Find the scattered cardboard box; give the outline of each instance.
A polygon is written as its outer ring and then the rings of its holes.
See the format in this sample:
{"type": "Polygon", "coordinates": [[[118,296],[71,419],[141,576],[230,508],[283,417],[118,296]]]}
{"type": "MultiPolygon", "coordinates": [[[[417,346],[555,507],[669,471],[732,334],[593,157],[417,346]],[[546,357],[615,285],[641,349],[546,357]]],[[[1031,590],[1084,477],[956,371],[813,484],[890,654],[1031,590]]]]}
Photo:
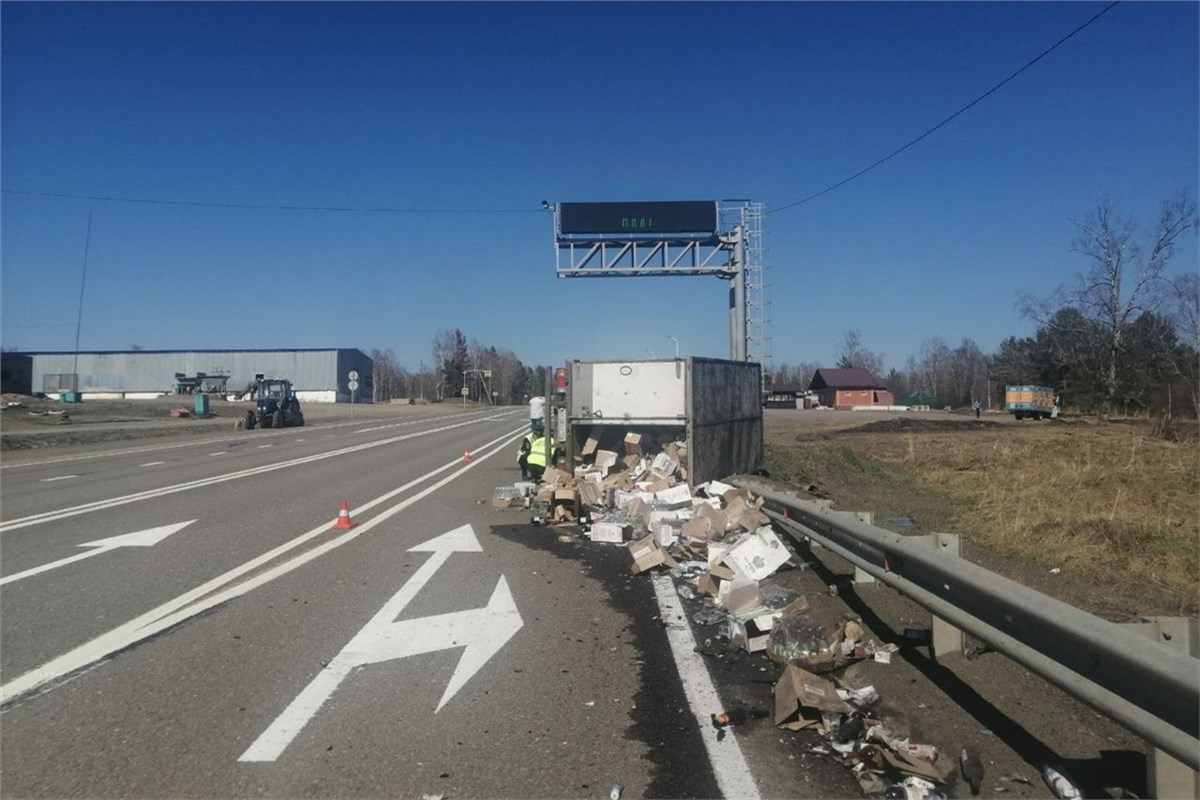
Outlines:
{"type": "Polygon", "coordinates": [[[652,471],[664,476],[672,475],[678,468],[678,461],[665,452],[656,455],[651,463],[650,468],[652,471]]]}
{"type": "Polygon", "coordinates": [[[764,608],[758,608],[745,613],[732,616],[730,624],[731,631],[729,639],[731,647],[741,648],[750,653],[759,652],[765,650],[770,631],[780,612],[764,608]]]}
{"type": "Polygon", "coordinates": [[[678,568],[679,564],[660,546],[653,536],[645,536],[629,543],[628,547],[634,560],[631,571],[635,575],[654,567],[664,565],[670,568],[678,568]]]}
{"type": "Polygon", "coordinates": [[[799,730],[821,723],[823,711],[838,713],[849,713],[853,710],[837,696],[834,684],[794,665],[787,665],[775,688],[775,709],[774,720],[777,727],[793,730],[799,730]]]}
{"type": "Polygon", "coordinates": [[[672,521],[651,522],[650,529],[660,546],[666,548],[672,545],[678,540],[680,533],[680,526],[672,521]]]}
{"type": "Polygon", "coordinates": [[[630,526],[612,522],[593,522],[590,529],[590,541],[601,543],[623,543],[633,530],[630,526]]]}
{"type": "Polygon", "coordinates": [[[592,506],[601,504],[604,498],[604,490],[598,482],[589,480],[583,480],[578,484],[579,498],[584,505],[592,506]]]}
{"type": "Polygon", "coordinates": [[[698,517],[687,521],[682,525],[681,534],[688,542],[705,546],[717,536],[710,518],[704,517],[698,517]]]}
{"type": "Polygon", "coordinates": [[[581,456],[586,457],[592,455],[597,452],[597,450],[599,443],[598,439],[589,436],[586,441],[580,452],[581,456]]]}
{"type": "Polygon", "coordinates": [[[593,465],[598,468],[605,469],[610,469],[615,466],[618,460],[618,453],[606,450],[598,450],[595,455],[595,459],[593,465]]]}
{"type": "Polygon", "coordinates": [[[734,574],[732,570],[723,566],[717,565],[711,567],[705,572],[700,575],[697,584],[697,591],[701,593],[707,594],[715,598],[718,594],[720,590],[720,586],[722,582],[729,581],[734,578],[734,574]]]}
{"type": "Polygon", "coordinates": [[[702,486],[706,495],[710,497],[723,497],[724,493],[736,489],[731,485],[717,480],[713,480],[702,486]]]}
{"type": "Polygon", "coordinates": [[[727,518],[724,512],[718,509],[708,505],[696,506],[694,512],[694,520],[705,519],[709,521],[711,533],[708,538],[713,539],[719,539],[723,537],[727,528],[727,518]]]}
{"type": "Polygon", "coordinates": [[[642,487],[645,491],[656,494],[669,488],[673,485],[670,480],[664,477],[653,477],[649,480],[643,482],[642,487]]]}
{"type": "Polygon", "coordinates": [[[497,509],[506,509],[514,507],[519,507],[524,505],[524,497],[520,490],[514,486],[502,486],[495,487],[491,502],[492,506],[497,509]]]}
{"type": "Polygon", "coordinates": [[[619,472],[606,475],[601,482],[602,487],[606,489],[616,489],[629,490],[633,485],[632,480],[623,472],[619,472]]]}
{"type": "Polygon", "coordinates": [[[685,484],[681,484],[656,493],[656,499],[670,508],[675,508],[684,507],[690,505],[692,496],[690,488],[685,484]]]}
{"type": "Polygon", "coordinates": [[[907,755],[903,752],[893,752],[887,749],[880,749],[884,758],[891,766],[902,772],[937,782],[942,782],[943,777],[934,764],[922,758],[907,755]]]}
{"type": "Polygon", "coordinates": [[[651,524],[668,521],[676,521],[680,519],[678,510],[660,508],[652,506],[648,521],[651,524]]]}
{"type": "Polygon", "coordinates": [[[750,580],[736,576],[732,579],[721,583],[716,596],[716,602],[732,614],[740,614],[761,607],[757,581],[750,580]]]}
{"type": "Polygon", "coordinates": [[[627,455],[635,455],[640,458],[642,454],[642,444],[645,438],[642,434],[630,432],[624,438],[625,451],[627,455]]]}
{"type": "Polygon", "coordinates": [[[790,559],[790,554],[783,544],[769,527],[763,527],[744,537],[725,554],[724,562],[744,577],[759,581],[769,576],[790,559]]]}

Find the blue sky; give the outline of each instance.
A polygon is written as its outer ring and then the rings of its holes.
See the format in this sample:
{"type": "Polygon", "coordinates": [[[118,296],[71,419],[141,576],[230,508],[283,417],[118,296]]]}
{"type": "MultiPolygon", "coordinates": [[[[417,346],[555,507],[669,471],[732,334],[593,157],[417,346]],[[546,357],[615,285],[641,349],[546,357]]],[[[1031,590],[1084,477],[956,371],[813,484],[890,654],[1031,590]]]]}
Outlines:
{"type": "MultiPolygon", "coordinates": [[[[432,335],[451,326],[533,363],[674,353],[725,357],[729,351],[725,284],[715,278],[555,279],[551,224],[539,202],[750,198],[778,208],[842,180],[942,120],[1105,7],[1098,3],[605,3],[452,4],[4,3],[0,8],[2,219],[0,342],[21,349],[72,349],[88,212],[94,212],[80,342],[82,349],[313,347],[390,348],[410,368],[429,360],[432,335]],[[315,212],[134,204],[22,195],[19,191],[258,205],[415,208],[423,213],[315,212]]],[[[1103,196],[1149,225],[1161,201],[1180,187],[1198,193],[1198,4],[1125,2],[973,109],[896,158],[832,193],[766,218],[774,360],[832,362],[848,327],[896,367],[928,337],[973,338],[989,352],[1006,336],[1034,330],[1015,309],[1018,292],[1046,294],[1085,265],[1071,250],[1072,224],[1103,196]]],[[[1175,271],[1198,268],[1195,238],[1177,255],[1175,271]]]]}

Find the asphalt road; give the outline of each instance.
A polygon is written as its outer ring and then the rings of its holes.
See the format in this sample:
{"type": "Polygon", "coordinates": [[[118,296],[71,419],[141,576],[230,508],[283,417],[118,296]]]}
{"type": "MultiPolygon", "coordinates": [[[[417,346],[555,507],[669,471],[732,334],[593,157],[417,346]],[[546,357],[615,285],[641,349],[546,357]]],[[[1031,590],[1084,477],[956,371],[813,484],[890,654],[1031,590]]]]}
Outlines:
{"type": "Polygon", "coordinates": [[[661,603],[671,584],[630,575],[626,548],[559,541],[556,530],[528,526],[528,513],[490,507],[491,488],[516,480],[515,448],[527,420],[516,410],[260,431],[59,456],[47,451],[5,455],[0,480],[0,637],[2,788],[6,797],[422,797],[604,797],[619,783],[626,797],[845,796],[856,789],[836,767],[829,784],[798,787],[795,770],[781,769],[769,726],[757,744],[732,734],[719,739],[706,718],[724,703],[690,644],[691,629],[661,603]],[[354,529],[329,531],[343,497],[349,501],[354,529]]]}

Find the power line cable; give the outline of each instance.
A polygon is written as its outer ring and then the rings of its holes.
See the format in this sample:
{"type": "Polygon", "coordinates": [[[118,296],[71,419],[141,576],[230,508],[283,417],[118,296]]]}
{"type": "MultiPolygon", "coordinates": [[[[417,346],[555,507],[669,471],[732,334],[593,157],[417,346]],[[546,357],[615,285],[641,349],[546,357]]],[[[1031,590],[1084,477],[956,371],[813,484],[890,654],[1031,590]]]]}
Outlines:
{"type": "Polygon", "coordinates": [[[1119,4],[1120,0],[1115,0],[1102,10],[1034,58],[1025,64],[989,90],[904,145],[852,175],[822,190],[796,201],[771,210],[767,213],[773,214],[799,206],[835,190],[869,172],[918,143],[982,101],[994,93],[1092,24],[1102,16],[1119,4]]]}
{"type": "Polygon", "coordinates": [[[407,207],[350,207],[250,204],[242,203],[224,203],[90,195],[69,193],[3,189],[2,192],[6,194],[140,204],[238,209],[329,212],[392,213],[419,214],[505,214],[544,213],[543,209],[494,209],[484,208],[470,209],[454,208],[446,209],[407,207]]]}
{"type": "MultiPolygon", "coordinates": [[[[542,209],[444,209],[409,207],[356,207],[277,205],[236,203],[227,203],[88,195],[71,193],[2,189],[5,194],[155,205],[264,210],[412,214],[510,214],[543,213],[542,209]]],[[[987,91],[904,145],[843,180],[804,198],[765,212],[775,214],[802,205],[837,189],[875,169],[929,136],[997,91],[1088,27],[1118,4],[1121,0],[1113,0],[1109,5],[987,91]]]]}

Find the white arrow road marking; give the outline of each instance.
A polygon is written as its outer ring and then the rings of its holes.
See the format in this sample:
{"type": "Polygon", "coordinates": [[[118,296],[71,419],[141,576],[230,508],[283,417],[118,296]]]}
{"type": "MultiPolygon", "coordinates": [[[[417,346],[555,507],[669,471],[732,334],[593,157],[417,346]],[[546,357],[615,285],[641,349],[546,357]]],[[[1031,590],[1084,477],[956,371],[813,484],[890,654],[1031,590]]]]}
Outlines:
{"type": "Polygon", "coordinates": [[[121,547],[147,547],[152,546],[196,521],[192,520],[117,536],[82,544],[78,547],[97,548],[92,550],[69,557],[18,573],[0,578],[1,585],[35,575],[121,547]]]}
{"type": "Polygon", "coordinates": [[[434,713],[440,710],[475,673],[519,631],[523,623],[505,579],[502,575],[486,607],[396,622],[396,618],[453,552],[482,552],[471,525],[466,525],[420,545],[410,548],[410,552],[433,552],[432,556],[350,641],[342,651],[311,682],[240,757],[239,762],[275,761],[346,677],[357,667],[457,647],[465,649],[434,713]]]}
{"type": "Polygon", "coordinates": [[[358,513],[388,501],[440,473],[458,467],[454,472],[394,505],[353,529],[235,585],[236,580],[316,537],[328,537],[333,519],[273,549],[46,663],[0,686],[0,706],[43,685],[79,670],[155,635],[222,603],[245,594],[357,538],[507,448],[528,430],[527,422],[524,427],[505,434],[479,447],[481,451],[496,446],[464,465],[459,457],[354,509],[358,513]]]}

